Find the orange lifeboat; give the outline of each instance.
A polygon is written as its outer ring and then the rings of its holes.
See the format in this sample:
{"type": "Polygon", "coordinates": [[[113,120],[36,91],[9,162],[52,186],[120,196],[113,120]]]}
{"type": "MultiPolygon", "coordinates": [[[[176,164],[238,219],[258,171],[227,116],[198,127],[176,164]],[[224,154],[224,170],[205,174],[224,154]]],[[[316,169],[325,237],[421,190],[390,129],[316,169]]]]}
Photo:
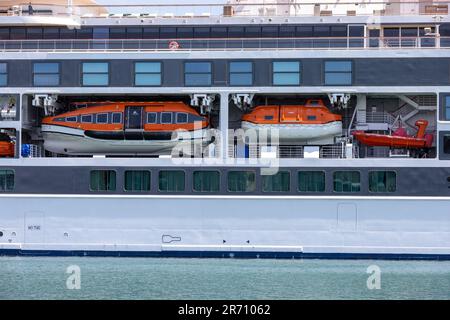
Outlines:
{"type": "Polygon", "coordinates": [[[322,100],[317,100],[309,99],[305,105],[279,105],[257,106],[250,113],[246,114],[242,117],[242,129],[253,129],[258,131],[263,130],[268,130],[269,136],[272,129],[276,129],[281,143],[306,144],[322,145],[323,144],[334,144],[334,138],[342,135],[342,116],[334,114],[325,106],[322,100]]]}
{"type": "Polygon", "coordinates": [[[209,125],[208,119],[200,114],[194,109],[182,102],[100,102],[96,103],[79,103],[74,106],[80,109],[53,116],[44,118],[41,123],[45,149],[56,153],[80,155],[108,154],[146,154],[150,155],[170,153],[173,148],[180,143],[200,143],[205,144],[204,138],[205,132],[209,125]]]}
{"type": "Polygon", "coordinates": [[[15,145],[11,140],[11,139],[8,135],[1,133],[0,134],[0,157],[14,157],[15,155],[15,145]]]}
{"type": "Polygon", "coordinates": [[[421,119],[417,120],[415,124],[418,129],[415,137],[407,136],[405,129],[401,128],[397,129],[392,135],[384,135],[378,134],[368,133],[361,131],[355,131],[352,133],[356,140],[367,146],[383,146],[393,148],[431,148],[433,141],[433,135],[429,134],[425,134],[426,129],[428,125],[428,120],[421,119]]]}

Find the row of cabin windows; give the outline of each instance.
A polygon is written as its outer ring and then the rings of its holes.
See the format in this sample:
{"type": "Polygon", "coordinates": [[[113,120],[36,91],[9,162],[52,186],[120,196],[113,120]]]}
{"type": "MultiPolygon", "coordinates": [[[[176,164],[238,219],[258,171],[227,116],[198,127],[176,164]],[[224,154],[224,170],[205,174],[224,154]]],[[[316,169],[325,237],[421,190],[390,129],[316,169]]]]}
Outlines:
{"type": "MultiPolygon", "coordinates": [[[[112,113],[101,113],[94,115],[91,114],[78,116],[73,116],[58,118],[55,119],[55,121],[62,122],[78,122],[85,123],[108,124],[122,124],[122,113],[118,112],[114,112],[112,113]]],[[[146,115],[146,124],[169,124],[176,123],[181,124],[189,122],[189,117],[187,113],[183,113],[179,112],[175,113],[169,112],[147,112],[146,115]]],[[[193,116],[191,120],[201,120],[193,116]]]]}
{"type": "Polygon", "coordinates": [[[318,25],[290,26],[283,26],[213,26],[215,27],[203,26],[194,27],[188,26],[176,27],[172,26],[150,27],[93,27],[95,28],[84,27],[77,29],[50,27],[40,28],[42,27],[0,27],[0,40],[23,40],[28,39],[32,40],[51,39],[180,39],[203,38],[252,38],[303,37],[364,37],[364,26],[350,26],[347,32],[347,25],[318,25]]]}
{"type": "MultiPolygon", "coordinates": [[[[254,171],[230,171],[227,175],[227,191],[232,192],[256,192],[256,175],[254,171]]],[[[185,192],[185,172],[181,170],[160,170],[158,177],[158,192],[185,192]]],[[[351,193],[361,192],[360,171],[335,171],[333,175],[333,191],[351,193]]],[[[319,193],[325,191],[325,171],[299,171],[297,190],[301,192],[319,193]]],[[[220,171],[194,171],[192,189],[196,192],[220,192],[220,171]]],[[[396,173],[392,171],[369,171],[369,192],[396,192],[396,173]]],[[[151,191],[151,171],[142,171],[125,171],[124,186],[124,191],[151,191]]],[[[90,190],[95,191],[116,191],[116,172],[112,170],[93,170],[90,176],[90,190]]],[[[274,175],[262,175],[262,192],[289,192],[291,175],[286,171],[281,171],[274,175]]]]}
{"type": "MultiPolygon", "coordinates": [[[[272,63],[273,77],[273,85],[301,85],[301,61],[275,61],[272,63]]],[[[187,86],[211,86],[213,77],[212,62],[185,62],[184,67],[184,84],[187,86]]],[[[352,85],[352,61],[326,61],[324,65],[324,85],[352,85]]],[[[81,70],[81,82],[83,86],[109,86],[110,70],[108,62],[83,62],[81,70]]],[[[158,86],[162,85],[162,69],[161,62],[135,62],[134,67],[134,86],[158,86]]],[[[56,62],[37,62],[33,64],[33,86],[60,86],[60,64],[56,62]]],[[[254,70],[252,61],[237,61],[233,62],[229,62],[229,84],[233,86],[250,86],[254,84],[254,70]]],[[[8,82],[7,79],[8,72],[6,63],[0,63],[0,86],[6,86],[8,82]]]]}

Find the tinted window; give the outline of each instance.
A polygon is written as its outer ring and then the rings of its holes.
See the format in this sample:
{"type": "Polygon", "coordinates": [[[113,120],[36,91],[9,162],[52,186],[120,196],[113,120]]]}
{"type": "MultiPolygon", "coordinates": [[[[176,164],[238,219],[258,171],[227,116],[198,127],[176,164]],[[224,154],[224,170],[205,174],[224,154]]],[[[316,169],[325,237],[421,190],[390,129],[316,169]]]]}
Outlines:
{"type": "Polygon", "coordinates": [[[157,123],[157,113],[153,112],[149,113],[147,113],[147,122],[148,124],[152,124],[157,123]]]}
{"type": "Polygon", "coordinates": [[[187,113],[177,113],[177,115],[176,122],[179,123],[187,123],[188,119],[188,117],[187,113]]]}
{"type": "Polygon", "coordinates": [[[77,122],[77,117],[75,116],[71,117],[68,117],[66,118],[66,122],[77,122]]]}
{"type": "Polygon", "coordinates": [[[333,176],[334,182],[334,191],[337,192],[359,192],[360,190],[360,173],[357,171],[336,171],[333,176]]]}
{"type": "Polygon", "coordinates": [[[211,69],[211,62],[186,62],[185,65],[185,85],[190,86],[199,86],[203,85],[207,86],[211,85],[212,78],[211,69]]]}
{"type": "Polygon", "coordinates": [[[445,154],[450,154],[450,135],[444,135],[443,140],[443,150],[445,154]]]}
{"type": "Polygon", "coordinates": [[[7,84],[7,64],[5,63],[0,63],[0,86],[6,86],[7,84]]]}
{"type": "Polygon", "coordinates": [[[135,65],[135,85],[150,86],[156,86],[161,85],[161,62],[136,62],[135,65]]]}
{"type": "Polygon", "coordinates": [[[185,187],[185,173],[182,171],[160,171],[159,174],[159,191],[166,192],[175,192],[184,191],[185,187]]]}
{"type": "Polygon", "coordinates": [[[115,124],[121,124],[122,122],[122,113],[113,113],[112,116],[112,123],[115,124]]]}
{"type": "Polygon", "coordinates": [[[256,174],[252,171],[229,171],[228,174],[228,191],[233,192],[250,192],[255,191],[256,187],[256,174]]]}
{"type": "Polygon", "coordinates": [[[220,173],[217,171],[194,171],[193,176],[193,190],[197,192],[218,192],[220,188],[220,173]]]}
{"type": "Polygon", "coordinates": [[[90,174],[90,189],[93,191],[112,191],[116,190],[116,172],[111,170],[93,170],[90,174]]]}
{"type": "Polygon", "coordinates": [[[446,96],[445,99],[445,120],[450,120],[450,96],[446,96]]]}
{"type": "Polygon", "coordinates": [[[162,112],[161,115],[161,123],[164,124],[168,124],[172,123],[172,113],[168,112],[162,112]]]}
{"type": "Polygon", "coordinates": [[[253,81],[253,64],[250,62],[230,62],[229,66],[230,72],[230,84],[233,85],[252,85],[253,81]]]}
{"type": "Polygon", "coordinates": [[[298,191],[303,192],[325,192],[325,173],[321,171],[299,171],[298,174],[298,191]]]}
{"type": "Polygon", "coordinates": [[[300,71],[300,61],[280,61],[278,62],[273,62],[273,85],[299,85],[301,76],[300,71]]]}
{"type": "Polygon", "coordinates": [[[108,114],[106,113],[102,113],[104,114],[97,114],[96,117],[96,123],[99,123],[103,124],[108,123],[108,114]]]}
{"type": "Polygon", "coordinates": [[[393,171],[370,171],[369,174],[369,192],[396,192],[396,173],[393,171]]]}
{"type": "Polygon", "coordinates": [[[290,172],[281,171],[273,175],[263,175],[262,177],[262,181],[263,191],[266,192],[288,192],[290,189],[290,172]]]}
{"type": "Polygon", "coordinates": [[[108,63],[104,62],[91,62],[87,63],[83,63],[82,68],[82,81],[83,85],[88,86],[107,86],[109,82],[108,63]]]}
{"type": "Polygon", "coordinates": [[[325,61],[325,85],[352,85],[352,61],[325,61]]]}
{"type": "Polygon", "coordinates": [[[33,84],[36,86],[55,86],[59,85],[60,78],[59,73],[59,63],[33,63],[33,84]]]}
{"type": "Polygon", "coordinates": [[[151,175],[150,171],[125,171],[125,176],[124,187],[125,191],[149,191],[151,187],[151,175]]]}
{"type": "Polygon", "coordinates": [[[15,176],[14,171],[10,170],[0,170],[0,192],[7,191],[12,191],[14,188],[14,183],[15,185],[14,179],[15,181],[15,176]]]}
{"type": "Polygon", "coordinates": [[[92,123],[93,119],[93,116],[91,115],[82,115],[81,118],[81,122],[84,123],[92,123]]]}

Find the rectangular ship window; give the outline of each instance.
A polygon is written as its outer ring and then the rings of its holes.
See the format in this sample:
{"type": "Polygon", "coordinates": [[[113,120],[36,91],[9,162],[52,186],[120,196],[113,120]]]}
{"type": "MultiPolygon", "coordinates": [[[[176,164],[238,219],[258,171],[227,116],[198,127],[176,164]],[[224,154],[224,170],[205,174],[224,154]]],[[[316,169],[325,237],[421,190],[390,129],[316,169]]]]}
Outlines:
{"type": "Polygon", "coordinates": [[[392,171],[369,171],[369,192],[396,192],[396,172],[392,171]]]}
{"type": "Polygon", "coordinates": [[[334,184],[334,191],[337,192],[359,192],[361,183],[360,182],[360,172],[356,171],[336,171],[333,176],[334,184]]]}
{"type": "Polygon", "coordinates": [[[303,192],[325,192],[325,173],[322,171],[298,171],[298,191],[303,192]]]}
{"type": "Polygon", "coordinates": [[[84,123],[92,123],[93,119],[93,115],[81,115],[81,122],[84,123]]]}
{"type": "Polygon", "coordinates": [[[14,171],[12,170],[0,170],[0,192],[7,191],[12,191],[14,188],[15,180],[14,182],[15,176],[14,171]]]}
{"type": "Polygon", "coordinates": [[[94,170],[90,172],[90,190],[93,191],[115,191],[116,189],[116,172],[112,170],[94,170]]]}
{"type": "Polygon", "coordinates": [[[125,191],[149,191],[151,187],[151,172],[149,171],[142,171],[135,170],[131,171],[125,171],[125,176],[124,187],[125,191]]]}
{"type": "Polygon", "coordinates": [[[109,83],[109,64],[106,62],[86,62],[82,64],[82,86],[107,86],[109,83]]]}
{"type": "Polygon", "coordinates": [[[103,113],[101,114],[97,114],[96,117],[96,123],[101,124],[107,124],[108,122],[108,115],[107,113],[103,113]]]}
{"type": "Polygon", "coordinates": [[[253,85],[253,66],[252,62],[229,62],[229,79],[230,85],[236,86],[249,85],[253,85]]]}
{"type": "Polygon", "coordinates": [[[161,80],[161,62],[135,62],[135,86],[160,86],[162,81],[161,80]]]}
{"type": "Polygon", "coordinates": [[[449,120],[450,122],[450,96],[445,96],[445,120],[449,120]]]}
{"type": "Polygon", "coordinates": [[[164,170],[159,172],[159,191],[164,192],[180,192],[185,190],[185,175],[184,171],[178,170],[164,170]]]}
{"type": "Polygon", "coordinates": [[[263,192],[286,192],[290,191],[290,173],[286,171],[280,171],[273,175],[263,175],[262,178],[262,188],[263,192]]]}
{"type": "Polygon", "coordinates": [[[179,123],[187,123],[188,121],[188,114],[186,113],[177,113],[176,116],[176,122],[179,123]]]}
{"type": "Polygon", "coordinates": [[[147,113],[147,123],[149,124],[153,124],[157,123],[157,113],[155,112],[151,112],[147,113]]]}
{"type": "Polygon", "coordinates": [[[273,85],[299,85],[301,80],[301,66],[299,61],[277,61],[273,63],[273,85]]]}
{"type": "Polygon", "coordinates": [[[210,62],[185,62],[185,86],[210,86],[212,82],[212,67],[210,62]]]}
{"type": "Polygon", "coordinates": [[[256,177],[255,172],[251,171],[229,171],[228,174],[228,191],[233,192],[251,192],[255,191],[256,187],[256,177]]]}
{"type": "Polygon", "coordinates": [[[171,124],[172,122],[172,113],[170,112],[162,112],[161,115],[161,124],[171,124]]]}
{"type": "Polygon", "coordinates": [[[450,135],[444,135],[443,138],[443,150],[445,154],[450,154],[450,135]]]}
{"type": "Polygon", "coordinates": [[[325,61],[325,85],[352,85],[352,61],[325,61]]]}
{"type": "Polygon", "coordinates": [[[194,171],[193,176],[193,190],[196,192],[218,192],[220,188],[220,173],[217,171],[194,171]]]}
{"type": "Polygon", "coordinates": [[[0,63],[0,86],[6,86],[7,84],[7,63],[0,63]]]}
{"type": "Polygon", "coordinates": [[[122,122],[122,113],[118,112],[114,112],[116,113],[112,113],[112,123],[115,124],[121,124],[122,122]]]}

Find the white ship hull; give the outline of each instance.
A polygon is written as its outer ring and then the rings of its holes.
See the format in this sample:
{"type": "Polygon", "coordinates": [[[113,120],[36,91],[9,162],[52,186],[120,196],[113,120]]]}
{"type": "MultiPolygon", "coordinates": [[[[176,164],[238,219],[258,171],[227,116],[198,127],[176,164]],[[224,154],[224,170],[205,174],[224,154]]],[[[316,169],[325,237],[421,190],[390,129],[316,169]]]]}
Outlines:
{"type": "Polygon", "coordinates": [[[270,137],[275,131],[278,135],[281,143],[304,144],[313,144],[318,145],[331,144],[335,143],[334,138],[342,135],[342,121],[336,121],[323,124],[257,124],[246,121],[242,121],[241,125],[244,130],[248,130],[248,129],[267,132],[270,137]]]}
{"type": "Polygon", "coordinates": [[[171,196],[59,195],[10,195],[2,194],[0,200],[2,210],[0,252],[4,254],[57,254],[107,255],[218,256],[319,257],[426,257],[444,259],[450,258],[450,198],[362,197],[318,197],[202,196],[171,196]]]}

